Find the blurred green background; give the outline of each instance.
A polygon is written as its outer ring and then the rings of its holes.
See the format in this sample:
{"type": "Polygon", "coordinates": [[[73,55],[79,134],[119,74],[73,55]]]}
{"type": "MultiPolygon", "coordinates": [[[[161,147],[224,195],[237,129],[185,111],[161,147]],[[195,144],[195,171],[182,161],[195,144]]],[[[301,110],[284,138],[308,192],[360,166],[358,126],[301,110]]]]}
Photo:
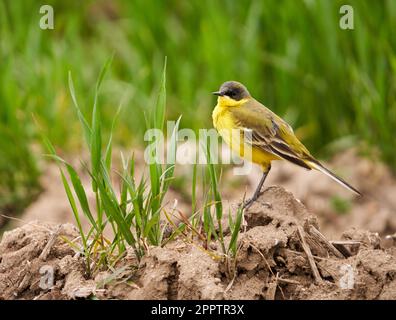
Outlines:
{"type": "Polygon", "coordinates": [[[196,128],[211,127],[211,112],[216,100],[209,94],[227,80],[243,81],[254,96],[291,123],[314,154],[324,157],[345,148],[358,145],[362,150],[378,152],[383,160],[395,168],[396,90],[396,38],[393,34],[396,29],[396,0],[369,0],[347,1],[354,8],[354,30],[339,29],[340,8],[346,1],[324,0],[220,1],[204,0],[182,1],[150,1],[144,0],[122,1],[60,1],[0,0],[0,209],[7,212],[21,210],[39,191],[37,159],[42,159],[38,126],[62,152],[75,153],[81,144],[81,133],[68,91],[67,74],[71,70],[80,104],[89,117],[96,79],[104,62],[114,53],[114,60],[101,92],[101,104],[108,129],[118,104],[122,99],[125,105],[115,137],[117,145],[130,147],[141,144],[144,127],[143,111],[154,103],[164,59],[168,57],[167,77],[168,119],[175,119],[182,113],[182,126],[196,128]],[[55,13],[55,30],[40,30],[40,7],[43,3],[52,5],[55,13]]]}

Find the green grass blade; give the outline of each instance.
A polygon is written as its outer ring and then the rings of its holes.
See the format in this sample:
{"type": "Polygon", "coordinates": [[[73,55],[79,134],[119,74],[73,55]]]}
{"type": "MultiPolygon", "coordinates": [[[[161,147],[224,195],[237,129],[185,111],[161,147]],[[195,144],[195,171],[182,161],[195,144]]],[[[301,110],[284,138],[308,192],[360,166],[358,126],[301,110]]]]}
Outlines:
{"type": "Polygon", "coordinates": [[[197,180],[197,163],[194,163],[193,168],[191,194],[191,211],[193,214],[196,210],[197,201],[196,198],[197,180]]]}
{"type": "Polygon", "coordinates": [[[114,117],[113,118],[111,126],[109,139],[106,147],[105,156],[105,163],[108,170],[110,170],[111,166],[111,164],[112,158],[111,160],[112,152],[112,146],[113,132],[117,121],[121,112],[123,105],[123,101],[122,99],[117,109],[117,111],[114,117]]]}
{"type": "Polygon", "coordinates": [[[85,215],[89,220],[93,227],[100,233],[101,231],[96,222],[91,212],[86,194],[81,182],[81,181],[77,173],[71,165],[66,163],[66,167],[68,172],[75,192],[79,200],[80,205],[85,215]]]}
{"type": "Polygon", "coordinates": [[[85,236],[82,226],[78,211],[77,206],[70,187],[64,174],[62,169],[60,168],[59,168],[61,175],[62,182],[64,186],[65,191],[74,215],[75,220],[77,224],[82,240],[84,247],[88,246],[87,245],[87,242],[85,236]]]}
{"type": "Polygon", "coordinates": [[[178,137],[178,131],[181,118],[181,115],[176,122],[171,135],[169,147],[168,152],[168,157],[167,159],[168,163],[166,168],[164,172],[164,181],[162,189],[162,197],[165,195],[168,190],[172,177],[173,179],[176,162],[177,145],[178,137]]]}
{"type": "Polygon", "coordinates": [[[101,198],[103,205],[104,211],[109,219],[113,219],[115,221],[123,236],[129,245],[134,245],[136,241],[133,235],[118,206],[117,205],[116,199],[112,198],[108,193],[103,184],[97,182],[98,188],[100,190],[101,198]]]}
{"type": "Polygon", "coordinates": [[[74,105],[77,112],[78,117],[83,129],[84,136],[87,144],[90,145],[91,133],[91,129],[80,108],[77,101],[75,93],[74,85],[71,73],[69,70],[68,79],[69,85],[69,89],[72,99],[74,105]]]}
{"type": "Polygon", "coordinates": [[[153,116],[154,124],[153,122],[153,127],[161,130],[162,132],[163,128],[165,119],[166,105],[166,75],[167,57],[165,57],[164,64],[161,81],[159,93],[157,99],[155,110],[155,112],[153,116]]]}
{"type": "Polygon", "coordinates": [[[112,63],[114,56],[114,52],[109,59],[106,62],[101,71],[96,84],[95,97],[95,105],[97,102],[97,93],[98,93],[104,78],[104,77],[108,71],[112,63]]]}
{"type": "Polygon", "coordinates": [[[232,227],[232,233],[229,245],[228,252],[231,251],[234,257],[236,255],[237,247],[237,242],[240,231],[240,229],[242,221],[243,214],[243,210],[242,206],[240,206],[237,211],[237,214],[234,225],[232,227]]]}

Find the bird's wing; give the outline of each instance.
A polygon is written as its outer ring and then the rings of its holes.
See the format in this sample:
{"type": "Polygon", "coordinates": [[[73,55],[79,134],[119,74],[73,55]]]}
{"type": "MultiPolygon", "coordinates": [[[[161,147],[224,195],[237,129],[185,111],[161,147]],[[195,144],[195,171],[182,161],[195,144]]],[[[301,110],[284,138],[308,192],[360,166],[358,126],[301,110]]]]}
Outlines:
{"type": "Polygon", "coordinates": [[[235,108],[231,111],[236,124],[241,131],[244,141],[252,146],[273,154],[298,165],[310,169],[312,168],[304,161],[310,159],[311,155],[304,145],[298,140],[290,126],[282,119],[257,101],[253,99],[246,103],[243,107],[235,108]]]}

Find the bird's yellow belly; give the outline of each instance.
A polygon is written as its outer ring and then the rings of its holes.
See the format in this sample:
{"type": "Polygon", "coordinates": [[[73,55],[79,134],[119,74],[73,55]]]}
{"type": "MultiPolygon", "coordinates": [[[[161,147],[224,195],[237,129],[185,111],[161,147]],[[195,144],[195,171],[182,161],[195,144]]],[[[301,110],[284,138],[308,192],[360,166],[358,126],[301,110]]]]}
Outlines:
{"type": "Polygon", "coordinates": [[[258,164],[264,168],[267,168],[271,161],[280,159],[277,156],[260,149],[253,147],[249,144],[245,143],[240,133],[239,129],[236,125],[230,113],[226,110],[222,110],[223,108],[216,107],[213,113],[213,123],[215,128],[216,128],[223,139],[231,149],[231,150],[237,154],[241,157],[254,163],[258,164]]]}

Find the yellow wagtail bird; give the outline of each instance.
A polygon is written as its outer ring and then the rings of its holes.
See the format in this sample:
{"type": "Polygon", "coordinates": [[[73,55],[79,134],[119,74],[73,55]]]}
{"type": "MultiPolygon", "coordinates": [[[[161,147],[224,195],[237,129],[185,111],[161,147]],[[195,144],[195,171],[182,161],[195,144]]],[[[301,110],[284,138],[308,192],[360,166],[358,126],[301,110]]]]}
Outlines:
{"type": "Polygon", "coordinates": [[[253,98],[243,84],[233,81],[229,81],[222,84],[219,91],[212,93],[218,96],[217,104],[212,114],[214,126],[231,149],[242,157],[261,166],[263,173],[262,177],[251,199],[244,203],[244,207],[250,206],[259,196],[261,189],[270,170],[272,161],[283,159],[309,170],[314,169],[318,170],[330,177],[348,189],[360,195],[361,193],[342,179],[333,173],[312,156],[308,150],[298,139],[295,135],[290,125],[270,110],[253,98]]]}

